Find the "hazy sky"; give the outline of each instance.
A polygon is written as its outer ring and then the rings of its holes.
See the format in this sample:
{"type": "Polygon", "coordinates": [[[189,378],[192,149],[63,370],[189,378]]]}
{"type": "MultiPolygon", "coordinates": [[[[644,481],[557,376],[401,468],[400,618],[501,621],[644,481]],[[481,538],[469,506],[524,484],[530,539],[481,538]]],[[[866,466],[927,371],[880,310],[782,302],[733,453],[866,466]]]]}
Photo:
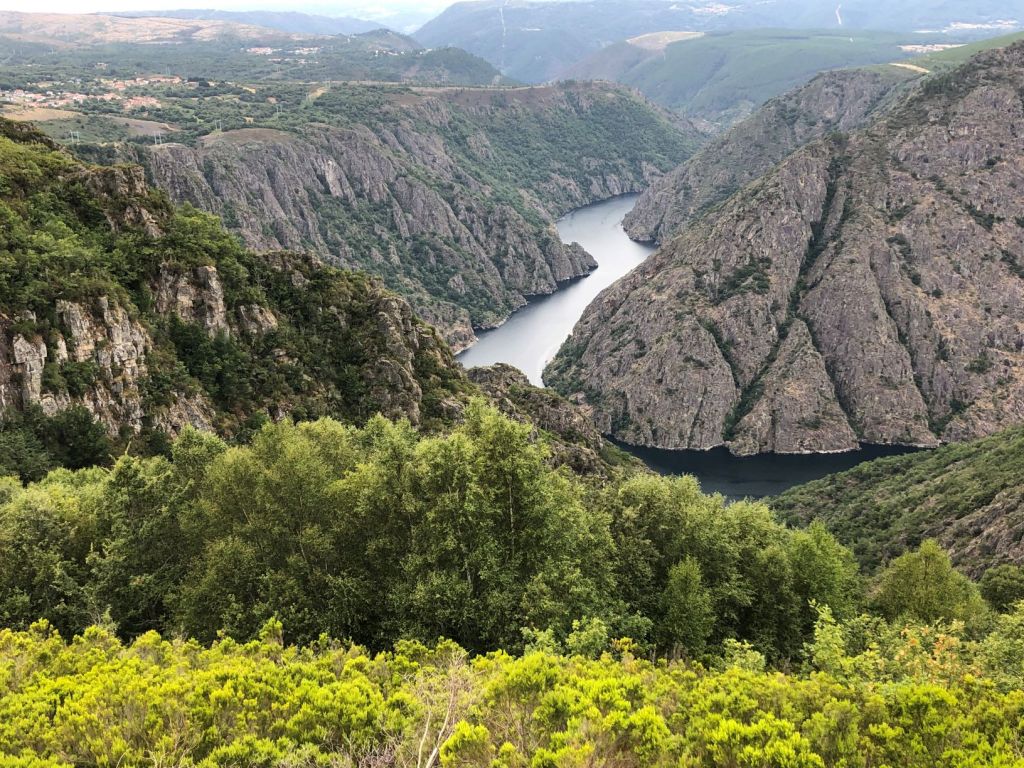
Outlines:
{"type": "Polygon", "coordinates": [[[293,10],[336,16],[354,16],[364,18],[380,18],[397,13],[436,14],[454,0],[365,0],[341,0],[337,2],[326,2],[322,0],[199,0],[33,0],[0,0],[0,10],[72,13],[87,13],[107,11],[172,9],[187,8],[215,8],[225,10],[293,10]]]}

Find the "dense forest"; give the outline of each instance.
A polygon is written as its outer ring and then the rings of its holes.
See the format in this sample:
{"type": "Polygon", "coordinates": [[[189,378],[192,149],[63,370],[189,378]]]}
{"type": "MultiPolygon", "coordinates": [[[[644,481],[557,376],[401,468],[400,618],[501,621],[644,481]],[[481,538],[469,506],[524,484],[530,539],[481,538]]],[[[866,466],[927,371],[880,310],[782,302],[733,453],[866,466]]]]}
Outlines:
{"type": "MultiPolygon", "coordinates": [[[[128,638],[153,629],[212,641],[224,629],[239,640],[255,637],[267,619],[280,618],[288,639],[308,644],[324,633],[382,650],[401,639],[451,638],[471,651],[518,650],[539,638],[562,643],[578,626],[611,637],[630,637],[643,652],[700,657],[728,638],[744,640],[774,661],[799,658],[815,622],[812,602],[829,605],[841,619],[854,616],[864,597],[853,557],[819,526],[793,532],[776,523],[766,506],[703,496],[692,478],[666,479],[627,472],[614,481],[596,483],[551,466],[530,425],[512,421],[478,399],[469,405],[462,425],[445,435],[425,438],[406,423],[374,418],[362,429],[329,420],[268,425],[246,446],[230,447],[212,435],[188,430],[171,448],[169,458],[122,457],[109,469],[60,470],[23,489],[14,479],[4,488],[0,556],[9,566],[0,577],[0,617],[4,625],[25,628],[41,617],[69,636],[103,617],[128,638]]],[[[976,619],[973,606],[948,610],[976,619]]]]}

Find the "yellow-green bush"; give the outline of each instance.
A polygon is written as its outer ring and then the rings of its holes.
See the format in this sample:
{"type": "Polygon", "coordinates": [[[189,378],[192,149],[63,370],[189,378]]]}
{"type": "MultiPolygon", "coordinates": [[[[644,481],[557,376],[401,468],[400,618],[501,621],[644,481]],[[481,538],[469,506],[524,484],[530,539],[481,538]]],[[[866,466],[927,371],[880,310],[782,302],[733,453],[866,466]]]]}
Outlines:
{"type": "MultiPolygon", "coordinates": [[[[517,657],[500,652],[472,657],[448,641],[431,648],[404,642],[393,652],[371,655],[364,649],[323,639],[305,648],[283,645],[280,625],[270,621],[258,639],[244,644],[225,638],[207,646],[148,633],[125,645],[107,630],[95,626],[66,643],[43,621],[22,632],[0,630],[0,765],[234,766],[365,765],[568,768],[583,766],[721,768],[800,768],[892,766],[915,768],[1024,765],[1024,690],[993,680],[991,662],[1021,666],[1022,658],[1005,650],[1021,621],[1019,614],[981,644],[961,640],[957,628],[886,627],[871,647],[854,656],[839,648],[839,671],[755,672],[730,665],[714,671],[682,662],[649,662],[626,654],[591,659],[536,652],[517,657]],[[1003,651],[990,659],[985,652],[990,643],[1003,651]]],[[[826,642],[832,629],[844,638],[852,631],[822,615],[815,642],[826,642]]]]}

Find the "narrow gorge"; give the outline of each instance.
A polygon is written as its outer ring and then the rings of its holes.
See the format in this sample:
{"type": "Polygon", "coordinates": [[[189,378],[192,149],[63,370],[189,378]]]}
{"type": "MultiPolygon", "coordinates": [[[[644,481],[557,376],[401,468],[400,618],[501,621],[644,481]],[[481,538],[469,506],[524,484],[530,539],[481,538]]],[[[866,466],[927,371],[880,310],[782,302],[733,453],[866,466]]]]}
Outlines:
{"type": "MultiPolygon", "coordinates": [[[[576,83],[528,88],[487,89],[338,86],[308,100],[288,128],[255,127],[201,135],[193,146],[171,142],[156,146],[121,146],[118,156],[143,164],[151,181],[178,203],[187,203],[220,216],[253,250],[305,250],[341,267],[365,269],[408,298],[419,315],[436,326],[457,351],[475,341],[475,330],[497,326],[531,297],[554,292],[560,283],[589,273],[596,263],[583,249],[564,245],[556,234],[553,219],[581,205],[646,188],[649,183],[693,152],[701,138],[694,129],[624,88],[605,84],[576,83]],[[356,116],[349,103],[355,101],[361,108],[356,116]]],[[[96,157],[110,159],[104,147],[95,149],[96,157]]]]}

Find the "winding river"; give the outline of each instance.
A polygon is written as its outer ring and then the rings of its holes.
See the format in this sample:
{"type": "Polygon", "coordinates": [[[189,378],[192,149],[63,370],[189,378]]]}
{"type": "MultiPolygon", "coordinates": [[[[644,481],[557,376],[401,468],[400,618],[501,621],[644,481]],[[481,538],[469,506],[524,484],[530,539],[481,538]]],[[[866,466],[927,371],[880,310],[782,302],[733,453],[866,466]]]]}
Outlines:
{"type": "MultiPolygon", "coordinates": [[[[635,203],[637,195],[627,195],[587,206],[570,213],[557,222],[559,233],[564,242],[578,242],[594,256],[599,266],[592,274],[572,282],[552,295],[536,298],[498,328],[481,333],[476,344],[457,357],[467,368],[503,362],[513,365],[526,373],[532,383],[542,385],[542,370],[567,338],[587,305],[605,288],[644,261],[653,249],[629,240],[621,226],[622,219],[635,203]]],[[[840,454],[801,455],[766,455],[744,458],[733,457],[725,448],[708,451],[670,451],[639,448],[619,444],[661,474],[690,474],[697,477],[704,491],[721,493],[731,498],[774,496],[790,487],[850,468],[862,462],[885,456],[906,453],[907,449],[866,445],[860,451],[840,454]]]]}
{"type": "Polygon", "coordinates": [[[637,195],[625,195],[581,208],[568,214],[557,222],[559,236],[565,243],[579,242],[595,259],[600,266],[589,275],[569,283],[553,294],[535,298],[498,328],[480,333],[478,342],[457,357],[467,368],[491,365],[500,362],[511,364],[525,373],[533,385],[542,386],[542,371],[568,337],[583,311],[600,292],[645,260],[654,248],[630,241],[621,227],[622,218],[634,207],[637,195]]]}

